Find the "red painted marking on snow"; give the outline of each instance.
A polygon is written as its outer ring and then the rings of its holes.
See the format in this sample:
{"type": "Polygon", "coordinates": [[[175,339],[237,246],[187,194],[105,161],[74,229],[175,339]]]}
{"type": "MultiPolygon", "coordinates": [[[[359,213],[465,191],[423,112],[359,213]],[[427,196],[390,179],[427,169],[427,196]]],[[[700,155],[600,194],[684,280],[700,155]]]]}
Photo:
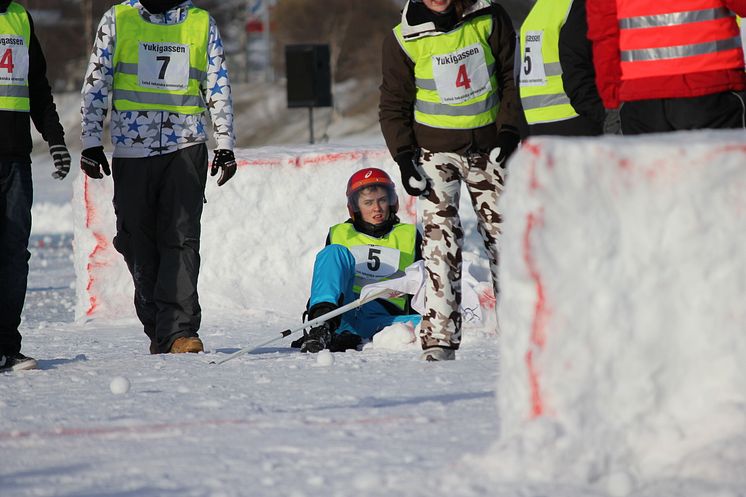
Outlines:
{"type": "Polygon", "coordinates": [[[537,175],[537,165],[535,161],[529,165],[530,169],[530,175],[529,188],[532,192],[538,190],[540,186],[537,175]]]}
{"type": "Polygon", "coordinates": [[[96,296],[91,294],[95,283],[94,269],[108,265],[104,263],[96,261],[96,256],[107,249],[109,244],[107,238],[102,234],[95,232],[93,234],[96,240],[96,245],[88,257],[88,263],[86,267],[88,278],[86,289],[89,295],[89,307],[86,312],[86,316],[91,316],[96,311],[98,304],[96,296]]]}
{"type": "Polygon", "coordinates": [[[541,146],[535,143],[530,140],[526,140],[521,146],[521,149],[525,150],[529,153],[537,157],[541,155],[542,151],[541,146]]]}
{"type": "Polygon", "coordinates": [[[387,152],[384,150],[357,150],[359,151],[336,152],[315,155],[317,154],[300,155],[295,157],[289,157],[276,159],[265,159],[237,160],[238,167],[257,166],[280,166],[284,164],[292,165],[297,168],[307,166],[340,161],[357,161],[364,158],[374,159],[385,158],[387,152]]]}
{"type": "MultiPolygon", "coordinates": [[[[265,420],[225,419],[191,421],[176,423],[163,423],[147,425],[129,426],[107,426],[88,428],[60,428],[43,431],[12,431],[0,432],[0,440],[38,438],[81,437],[104,436],[121,434],[126,435],[136,435],[188,429],[195,427],[213,427],[242,425],[247,426],[274,426],[278,423],[265,420]]],[[[318,426],[327,426],[335,430],[340,426],[373,425],[385,424],[395,422],[411,422],[411,416],[387,416],[375,418],[364,418],[349,420],[299,420],[303,425],[318,426]]],[[[437,422],[444,421],[441,419],[433,419],[437,422]]]]}
{"type": "Polygon", "coordinates": [[[237,167],[240,168],[251,166],[279,166],[283,164],[282,160],[278,159],[255,159],[253,160],[237,160],[237,167]]]}
{"type": "Polygon", "coordinates": [[[541,352],[546,342],[546,321],[548,314],[546,303],[543,283],[532,251],[531,236],[535,228],[542,223],[541,214],[529,213],[527,217],[523,240],[523,252],[524,260],[530,275],[536,286],[536,300],[531,330],[530,345],[526,355],[526,360],[529,377],[529,382],[531,393],[531,417],[537,417],[545,413],[545,408],[541,393],[539,373],[534,362],[534,352],[541,352]]]}
{"type": "Polygon", "coordinates": [[[491,288],[487,288],[478,294],[478,299],[479,297],[480,306],[485,309],[489,309],[490,310],[495,308],[496,304],[496,299],[494,294],[494,290],[491,288]]]}

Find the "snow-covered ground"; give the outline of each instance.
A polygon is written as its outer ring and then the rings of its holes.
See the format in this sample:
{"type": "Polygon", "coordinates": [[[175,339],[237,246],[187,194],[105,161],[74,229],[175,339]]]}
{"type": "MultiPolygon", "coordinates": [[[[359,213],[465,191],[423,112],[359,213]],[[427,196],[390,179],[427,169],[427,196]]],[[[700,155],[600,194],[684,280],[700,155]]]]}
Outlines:
{"type": "MultiPolygon", "coordinates": [[[[492,323],[467,328],[456,362],[422,363],[416,346],[391,336],[358,352],[334,354],[328,363],[290,349],[287,339],[217,367],[208,362],[249,345],[259,343],[298,323],[308,260],[305,252],[294,259],[278,235],[247,244],[231,284],[240,307],[213,297],[227,289],[214,252],[221,242],[234,253],[239,241],[222,230],[205,230],[205,275],[200,286],[206,305],[201,333],[209,353],[189,356],[148,355],[148,343],[125,300],[116,319],[77,312],[86,302],[82,288],[90,283],[78,260],[84,239],[72,240],[79,201],[71,205],[72,187],[82,177],[54,183],[49,162],[38,154],[34,167],[36,200],[30,282],[23,327],[24,352],[39,358],[40,370],[0,375],[0,493],[4,496],[236,496],[675,497],[744,497],[746,456],[746,314],[746,263],[743,257],[746,212],[743,133],[595,140],[543,140],[524,147],[513,161],[506,195],[500,336],[492,323]],[[298,276],[291,295],[244,291],[267,282],[267,274],[250,261],[254,254],[275,251],[285,262],[266,263],[283,277],[298,276]],[[129,378],[130,391],[115,395],[109,385],[120,375],[129,378]]],[[[349,173],[377,154],[362,154],[343,168],[299,159],[297,168],[277,165],[293,188],[310,183],[305,168],[322,168],[337,181],[325,181],[316,203],[286,203],[300,215],[282,218],[288,232],[323,239],[324,226],[311,225],[306,209],[316,209],[328,224],[349,173]]],[[[239,232],[256,230],[250,219],[273,215],[277,198],[236,209],[236,200],[269,181],[260,164],[245,164],[222,200],[212,184],[205,217],[220,226],[215,210],[237,218],[239,232]]],[[[284,154],[309,159],[350,148],[327,144],[322,147],[286,148],[284,154]]],[[[470,259],[479,258],[472,218],[466,218],[470,259]]],[[[357,148],[370,151],[380,142],[375,133],[364,133],[357,148]]],[[[241,154],[262,157],[271,152],[246,149],[241,154]]]]}

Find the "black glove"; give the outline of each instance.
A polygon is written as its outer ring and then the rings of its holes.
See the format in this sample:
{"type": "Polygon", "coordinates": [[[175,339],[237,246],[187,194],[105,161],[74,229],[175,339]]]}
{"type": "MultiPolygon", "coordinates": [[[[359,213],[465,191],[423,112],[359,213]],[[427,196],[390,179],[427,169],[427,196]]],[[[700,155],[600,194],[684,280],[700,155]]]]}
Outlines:
{"type": "Polygon", "coordinates": [[[50,146],[49,150],[52,157],[54,166],[56,170],[52,173],[52,177],[60,180],[64,179],[69,172],[71,165],[71,157],[67,148],[64,144],[59,144],[50,146]]]}
{"type": "Polygon", "coordinates": [[[416,167],[415,154],[412,152],[404,152],[397,155],[395,159],[400,169],[402,184],[405,190],[409,195],[417,197],[425,195],[429,193],[428,182],[420,173],[416,167]]]}
{"type": "Polygon", "coordinates": [[[87,176],[96,179],[104,178],[101,172],[102,167],[104,172],[108,177],[111,173],[109,163],[104,152],[103,146],[98,146],[85,149],[81,152],[81,168],[87,176]]]}
{"type": "Polygon", "coordinates": [[[225,149],[218,149],[214,151],[214,157],[211,168],[211,176],[215,176],[220,169],[221,173],[216,185],[221,186],[231,179],[236,172],[237,168],[237,165],[233,151],[225,149]]]}
{"type": "Polygon", "coordinates": [[[503,131],[498,134],[497,139],[497,146],[490,151],[489,156],[489,161],[492,163],[497,165],[501,168],[505,169],[507,159],[514,153],[517,148],[520,141],[519,135],[511,132],[507,132],[503,131]]]}

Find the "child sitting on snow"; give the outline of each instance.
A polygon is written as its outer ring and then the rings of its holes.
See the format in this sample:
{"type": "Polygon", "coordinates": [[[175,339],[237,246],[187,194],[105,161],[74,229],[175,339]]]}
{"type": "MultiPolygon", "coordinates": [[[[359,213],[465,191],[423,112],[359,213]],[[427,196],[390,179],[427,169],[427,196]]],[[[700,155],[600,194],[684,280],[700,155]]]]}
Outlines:
{"type": "MultiPolygon", "coordinates": [[[[398,200],[393,182],[386,172],[375,168],[366,168],[353,174],[347,184],[346,192],[350,217],[346,222],[330,227],[326,247],[317,254],[314,265],[310,298],[307,313],[310,321],[358,298],[362,286],[370,283],[402,276],[405,268],[415,261],[421,259],[421,237],[414,225],[400,222],[397,216],[398,200]]],[[[325,349],[340,351],[357,348],[364,339],[368,339],[387,326],[399,322],[410,322],[416,326],[422,317],[412,312],[407,295],[396,298],[375,300],[313,328],[291,344],[305,352],[315,353],[325,349]]]]}

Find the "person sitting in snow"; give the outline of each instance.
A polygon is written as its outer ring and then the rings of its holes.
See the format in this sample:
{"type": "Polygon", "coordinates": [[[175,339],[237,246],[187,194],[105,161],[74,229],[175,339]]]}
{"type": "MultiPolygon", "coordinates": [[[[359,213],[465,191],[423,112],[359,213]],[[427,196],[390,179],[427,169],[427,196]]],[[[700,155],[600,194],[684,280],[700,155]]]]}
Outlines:
{"type": "MultiPolygon", "coordinates": [[[[358,298],[363,285],[402,276],[406,267],[421,258],[421,237],[414,224],[401,223],[397,216],[398,202],[394,183],[385,171],[375,168],[366,168],[353,174],[347,184],[346,190],[349,219],[330,228],[325,247],[317,255],[314,265],[310,298],[306,312],[310,321],[358,298]]],[[[377,299],[313,328],[292,344],[303,352],[315,353],[325,349],[340,351],[357,348],[364,339],[371,339],[374,334],[395,323],[410,322],[416,326],[422,318],[411,310],[408,296],[389,299],[377,299]]]]}

